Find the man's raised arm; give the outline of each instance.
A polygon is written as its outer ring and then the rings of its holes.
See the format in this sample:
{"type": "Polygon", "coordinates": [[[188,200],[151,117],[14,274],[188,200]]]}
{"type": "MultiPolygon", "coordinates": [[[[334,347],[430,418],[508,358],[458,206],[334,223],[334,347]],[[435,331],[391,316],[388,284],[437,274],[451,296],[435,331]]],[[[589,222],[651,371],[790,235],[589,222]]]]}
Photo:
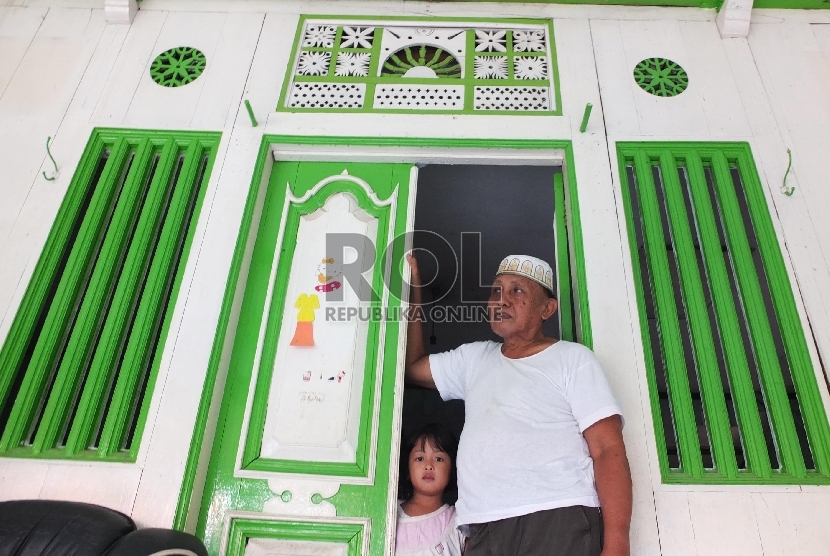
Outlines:
{"type": "Polygon", "coordinates": [[[416,259],[411,255],[407,255],[407,260],[411,268],[411,289],[409,301],[410,308],[407,335],[407,344],[405,366],[405,378],[408,383],[427,388],[436,389],[432,376],[429,360],[424,344],[422,325],[418,315],[422,315],[422,290],[420,277],[416,259]]]}

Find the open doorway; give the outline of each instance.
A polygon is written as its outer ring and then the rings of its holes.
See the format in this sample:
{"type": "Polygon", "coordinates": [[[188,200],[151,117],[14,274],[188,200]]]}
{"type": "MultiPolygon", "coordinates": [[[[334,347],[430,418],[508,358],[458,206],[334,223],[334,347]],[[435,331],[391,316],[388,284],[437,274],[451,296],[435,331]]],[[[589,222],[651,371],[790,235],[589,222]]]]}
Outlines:
{"type": "MultiPolygon", "coordinates": [[[[370,322],[367,330],[354,332],[358,318],[331,321],[348,325],[342,334],[323,333],[328,312],[323,310],[324,295],[314,321],[314,352],[321,356],[342,357],[341,337],[373,356],[352,361],[326,377],[276,360],[291,353],[311,353],[312,346],[290,346],[300,322],[295,300],[318,290],[320,259],[330,257],[324,243],[329,231],[355,234],[352,226],[373,225],[369,236],[376,247],[392,244],[390,262],[399,263],[415,225],[439,232],[460,249],[460,231],[482,231],[483,253],[481,283],[487,285],[505,251],[535,253],[557,267],[556,284],[570,295],[570,317],[559,322],[562,337],[590,343],[590,327],[576,316],[587,313],[581,255],[577,190],[572,171],[573,153],[566,141],[397,139],[355,138],[265,136],[251,183],[244,223],[224,301],[229,310],[213,353],[222,355],[211,368],[203,398],[205,411],[218,410],[217,431],[205,430],[203,438],[212,438],[213,446],[195,444],[188,461],[194,469],[208,469],[204,479],[189,475],[194,491],[184,492],[178,515],[194,524],[213,554],[236,538],[234,551],[243,552],[247,539],[260,538],[328,542],[362,538],[363,553],[392,553],[397,512],[398,447],[401,424],[402,324],[394,311],[401,306],[399,264],[375,264],[365,276],[370,284],[389,284],[377,302],[393,317],[370,322]],[[304,453],[296,457],[266,451],[284,433],[302,435],[304,453]],[[332,429],[352,436],[338,444],[353,450],[332,455],[328,434],[332,429]],[[498,239],[514,237],[548,244],[541,252],[528,243],[494,244],[498,239]],[[305,413],[281,403],[282,399],[305,404],[305,413]],[[269,407],[287,409],[267,423],[269,407]],[[304,218],[329,204],[330,208],[314,218],[304,218]],[[431,186],[430,172],[445,176],[431,186]],[[461,221],[477,215],[481,224],[461,221]],[[419,207],[415,208],[417,183],[420,187],[419,207]],[[500,222],[501,214],[521,214],[500,222]],[[358,201],[342,203],[345,193],[358,201]],[[221,407],[207,403],[221,396],[221,407]],[[451,166],[456,162],[485,168],[451,166]],[[422,223],[431,214],[436,224],[422,223]],[[441,228],[455,219],[456,228],[441,228]],[[464,180],[476,185],[455,187],[464,180]],[[479,170],[464,178],[465,170],[479,170]],[[539,173],[534,180],[526,172],[539,173]]],[[[463,406],[444,406],[436,394],[427,401],[408,391],[405,429],[417,426],[418,413],[460,432],[464,422],[463,406]]],[[[452,348],[446,326],[436,326],[433,351],[452,348]]],[[[483,321],[466,337],[458,336],[454,344],[492,336],[483,321]]]]}
{"type": "MultiPolygon", "coordinates": [[[[556,166],[459,165],[431,164],[420,168],[418,178],[413,245],[425,287],[423,299],[429,306],[425,312],[424,336],[427,352],[431,354],[451,350],[465,343],[484,340],[499,340],[483,317],[490,283],[499,264],[505,256],[513,254],[533,255],[549,262],[554,269],[554,289],[560,289],[558,259],[568,263],[568,253],[557,252],[556,218],[565,219],[564,194],[556,195],[554,176],[561,178],[562,167],[556,166]],[[460,306],[465,310],[452,312],[460,306]]],[[[402,439],[427,423],[442,423],[459,438],[464,424],[464,403],[459,400],[444,402],[436,391],[407,385],[404,393],[402,415],[402,439]]],[[[561,319],[558,311],[545,325],[545,335],[561,338],[561,319]]],[[[564,303],[565,320],[573,322],[572,303],[564,303]]],[[[445,494],[448,502],[454,502],[457,495],[453,484],[445,494]]],[[[566,291],[560,291],[559,297],[571,295],[569,279],[566,291]]]]}

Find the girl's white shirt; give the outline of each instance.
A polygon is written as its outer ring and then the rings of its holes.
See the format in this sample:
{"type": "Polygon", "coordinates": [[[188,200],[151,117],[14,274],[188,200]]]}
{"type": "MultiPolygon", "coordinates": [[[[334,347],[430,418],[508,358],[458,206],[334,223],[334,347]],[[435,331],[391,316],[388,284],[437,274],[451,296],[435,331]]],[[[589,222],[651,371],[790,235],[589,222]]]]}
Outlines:
{"type": "Polygon", "coordinates": [[[446,504],[437,510],[428,514],[412,517],[407,515],[399,505],[396,540],[396,556],[461,556],[465,538],[457,528],[455,513],[455,507],[446,504]]]}

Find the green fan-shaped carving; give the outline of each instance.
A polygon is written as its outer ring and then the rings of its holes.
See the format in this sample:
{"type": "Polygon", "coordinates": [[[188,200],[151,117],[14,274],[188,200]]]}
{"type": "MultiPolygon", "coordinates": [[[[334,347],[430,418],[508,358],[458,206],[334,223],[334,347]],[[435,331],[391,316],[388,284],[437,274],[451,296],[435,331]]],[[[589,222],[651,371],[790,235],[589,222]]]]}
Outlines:
{"type": "Polygon", "coordinates": [[[428,45],[416,45],[405,47],[395,52],[388,57],[382,68],[381,75],[390,76],[403,76],[414,67],[423,67],[432,70],[436,77],[447,78],[460,78],[462,73],[461,65],[453,55],[442,48],[428,45]]]}
{"type": "Polygon", "coordinates": [[[636,82],[643,90],[651,94],[662,97],[673,97],[679,95],[688,87],[689,81],[688,73],[678,64],[665,58],[651,58],[640,61],[635,67],[633,74],[636,82]]]}
{"type": "Polygon", "coordinates": [[[191,47],[176,47],[159,54],[154,60],[150,69],[150,75],[157,84],[167,87],[179,87],[192,82],[200,76],[206,67],[206,56],[200,51],[191,47]]]}

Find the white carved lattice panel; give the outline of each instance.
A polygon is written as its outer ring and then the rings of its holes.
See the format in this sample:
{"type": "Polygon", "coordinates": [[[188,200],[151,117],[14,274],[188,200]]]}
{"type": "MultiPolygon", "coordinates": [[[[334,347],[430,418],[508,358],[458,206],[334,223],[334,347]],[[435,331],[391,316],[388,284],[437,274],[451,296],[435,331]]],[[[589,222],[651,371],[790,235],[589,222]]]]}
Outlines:
{"type": "Polygon", "coordinates": [[[288,102],[289,106],[293,108],[363,108],[366,85],[362,83],[312,83],[302,82],[293,84],[288,102]]]}
{"type": "Polygon", "coordinates": [[[377,84],[375,91],[373,108],[380,109],[427,110],[446,110],[457,111],[464,109],[464,86],[404,85],[385,85],[377,84]]]}
{"type": "Polygon", "coordinates": [[[474,89],[474,109],[484,111],[492,110],[497,111],[550,111],[549,87],[514,87],[482,86],[474,89]]]}
{"type": "Polygon", "coordinates": [[[529,57],[525,56],[519,56],[514,58],[514,73],[517,79],[523,80],[532,79],[538,80],[547,78],[549,74],[548,61],[546,57],[542,56],[529,57]]]}
{"type": "MultiPolygon", "coordinates": [[[[361,296],[366,299],[366,292],[356,292],[338,276],[317,278],[353,260],[335,261],[325,252],[327,233],[357,234],[370,238],[377,237],[378,219],[361,210],[353,196],[341,192],[328,198],[324,206],[311,214],[301,217],[291,267],[281,271],[290,273],[272,378],[260,455],[264,458],[355,463],[369,324],[366,320],[329,320],[326,316],[329,305],[321,283],[343,289],[343,301],[337,302],[336,307],[359,307],[361,296]]],[[[353,252],[353,257],[363,257],[362,253],[353,252]]]]}
{"type": "Polygon", "coordinates": [[[506,20],[402,20],[379,17],[344,22],[329,18],[309,18],[304,22],[295,39],[295,55],[287,71],[288,88],[279,105],[285,109],[333,111],[425,111],[455,113],[487,111],[491,114],[524,113],[537,114],[544,112],[560,114],[556,77],[556,54],[552,23],[546,19],[506,20]],[[344,97],[339,87],[365,85],[360,91],[348,90],[349,98],[344,97]],[[471,100],[475,91],[477,100],[471,100]]]}
{"type": "Polygon", "coordinates": [[[457,60],[461,69],[461,77],[464,77],[464,70],[466,38],[463,28],[393,27],[385,27],[383,31],[381,49],[381,63],[378,64],[377,75],[381,75],[384,65],[391,55],[406,47],[414,47],[422,45],[432,46],[444,50],[457,60]]]}

